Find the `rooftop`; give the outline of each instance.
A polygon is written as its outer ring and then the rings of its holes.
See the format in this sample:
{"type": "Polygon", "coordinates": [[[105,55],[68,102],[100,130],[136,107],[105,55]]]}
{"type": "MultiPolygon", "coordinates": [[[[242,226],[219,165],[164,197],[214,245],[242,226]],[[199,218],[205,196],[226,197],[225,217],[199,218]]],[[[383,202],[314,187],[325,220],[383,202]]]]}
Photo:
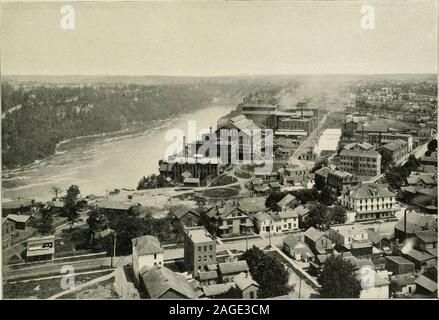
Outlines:
{"type": "Polygon", "coordinates": [[[198,297],[195,292],[191,286],[186,278],[182,275],[178,274],[163,266],[154,266],[154,267],[142,275],[143,282],[149,294],[152,299],[158,299],[165,293],[169,290],[173,290],[177,292],[185,297],[194,299],[198,297]]]}
{"type": "Polygon", "coordinates": [[[248,272],[249,268],[247,262],[244,260],[239,260],[239,261],[220,263],[219,265],[219,269],[222,274],[238,273],[243,272],[248,272]]]}
{"type": "Polygon", "coordinates": [[[25,215],[9,214],[6,218],[11,220],[15,222],[24,223],[26,223],[31,217],[29,215],[25,215]]]}
{"type": "Polygon", "coordinates": [[[240,290],[243,291],[252,285],[259,287],[259,284],[255,281],[253,279],[249,273],[242,272],[233,278],[233,281],[240,290]]]}
{"type": "Polygon", "coordinates": [[[150,235],[146,235],[136,238],[132,239],[132,243],[133,247],[135,247],[138,254],[141,255],[146,255],[164,252],[163,247],[162,249],[159,240],[155,237],[150,235]]]}
{"type": "Polygon", "coordinates": [[[416,284],[429,291],[433,293],[437,291],[438,287],[437,283],[435,282],[423,275],[422,275],[417,279],[415,280],[415,284],[416,284]]]}
{"type": "Polygon", "coordinates": [[[214,241],[214,239],[212,235],[203,227],[201,226],[197,226],[199,227],[190,227],[185,229],[185,231],[189,238],[195,243],[200,243],[214,241]]]}

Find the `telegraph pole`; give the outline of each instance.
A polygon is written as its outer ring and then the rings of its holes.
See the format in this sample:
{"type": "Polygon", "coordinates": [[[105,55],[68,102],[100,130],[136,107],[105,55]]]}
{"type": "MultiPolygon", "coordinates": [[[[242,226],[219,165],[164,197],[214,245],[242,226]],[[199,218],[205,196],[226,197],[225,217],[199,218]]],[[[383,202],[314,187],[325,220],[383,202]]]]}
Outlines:
{"type": "Polygon", "coordinates": [[[118,233],[114,232],[113,250],[113,258],[112,265],[114,268],[114,263],[116,256],[116,242],[117,234],[118,233]]]}

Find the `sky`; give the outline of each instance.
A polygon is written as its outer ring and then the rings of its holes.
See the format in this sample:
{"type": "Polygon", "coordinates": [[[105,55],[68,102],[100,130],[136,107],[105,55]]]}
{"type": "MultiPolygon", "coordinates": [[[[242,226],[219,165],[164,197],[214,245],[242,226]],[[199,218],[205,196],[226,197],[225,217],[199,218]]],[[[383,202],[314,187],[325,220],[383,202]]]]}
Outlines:
{"type": "Polygon", "coordinates": [[[151,75],[206,76],[264,74],[378,74],[401,73],[437,73],[437,14],[436,1],[381,1],[367,1],[375,10],[375,29],[363,30],[360,23],[363,16],[361,9],[364,2],[355,1],[299,2],[141,2],[93,2],[1,3],[1,66],[4,75],[151,75]],[[69,3],[75,8],[75,30],[65,30],[59,25],[62,17],[61,7],[69,3]]]}

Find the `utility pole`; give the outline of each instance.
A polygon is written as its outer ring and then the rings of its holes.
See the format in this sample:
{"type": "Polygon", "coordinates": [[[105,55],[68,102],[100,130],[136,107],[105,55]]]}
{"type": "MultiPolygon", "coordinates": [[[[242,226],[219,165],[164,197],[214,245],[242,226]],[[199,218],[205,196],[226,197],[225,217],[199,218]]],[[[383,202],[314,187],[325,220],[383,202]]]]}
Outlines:
{"type": "Polygon", "coordinates": [[[114,263],[116,256],[116,242],[117,234],[118,233],[114,232],[113,250],[113,254],[112,265],[114,268],[114,263]]]}
{"type": "Polygon", "coordinates": [[[272,247],[271,238],[271,234],[272,222],[270,222],[269,235],[269,243],[270,249],[272,247]]]}
{"type": "Polygon", "coordinates": [[[301,294],[301,288],[302,278],[299,277],[299,292],[298,297],[300,300],[301,294]]]}

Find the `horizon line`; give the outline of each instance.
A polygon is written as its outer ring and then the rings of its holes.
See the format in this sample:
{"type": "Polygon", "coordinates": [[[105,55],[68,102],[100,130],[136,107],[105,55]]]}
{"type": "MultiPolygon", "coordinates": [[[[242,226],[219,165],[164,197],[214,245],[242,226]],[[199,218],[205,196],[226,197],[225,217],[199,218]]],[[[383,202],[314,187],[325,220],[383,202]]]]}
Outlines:
{"type": "Polygon", "coordinates": [[[406,72],[384,73],[289,73],[281,74],[277,73],[269,74],[235,74],[213,75],[180,75],[158,74],[11,74],[2,74],[1,77],[36,77],[40,76],[49,77],[162,77],[185,78],[209,78],[232,77],[250,77],[273,76],[338,76],[336,75],[345,76],[362,76],[385,75],[436,75],[439,73],[437,72],[406,72]]]}

